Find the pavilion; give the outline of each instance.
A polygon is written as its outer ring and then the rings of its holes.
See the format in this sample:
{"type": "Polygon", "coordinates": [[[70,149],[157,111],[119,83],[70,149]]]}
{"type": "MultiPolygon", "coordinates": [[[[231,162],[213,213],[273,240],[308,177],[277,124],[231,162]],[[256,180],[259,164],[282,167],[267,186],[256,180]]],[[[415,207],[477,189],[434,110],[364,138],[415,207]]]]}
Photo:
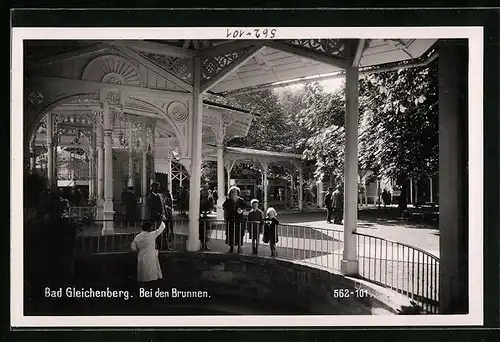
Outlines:
{"type": "MultiPolygon", "coordinates": [[[[113,200],[116,194],[113,181],[126,172],[130,184],[134,170],[141,173],[142,194],[146,193],[146,186],[155,169],[170,166],[169,159],[174,153],[190,175],[189,213],[191,218],[199,218],[200,172],[203,155],[217,160],[218,188],[223,190],[224,164],[231,172],[231,162],[237,159],[252,160],[260,163],[265,177],[269,157],[256,152],[229,150],[224,161],[224,137],[245,135],[254,117],[251,112],[204,101],[204,93],[219,94],[317,75],[344,71],[346,80],[346,133],[344,245],[342,271],[346,274],[358,274],[358,266],[355,235],[357,224],[358,79],[360,74],[425,65],[439,56],[440,179],[439,184],[440,198],[446,198],[447,202],[440,203],[440,296],[441,312],[464,312],[466,308],[468,290],[466,285],[467,263],[462,259],[467,250],[466,198],[463,192],[467,175],[461,168],[466,147],[458,138],[466,134],[467,106],[463,94],[467,92],[467,49],[446,41],[431,39],[296,39],[292,40],[218,40],[204,41],[190,40],[136,41],[67,41],[29,42],[25,49],[25,80],[24,152],[27,166],[36,145],[43,143],[48,151],[48,178],[52,187],[54,180],[54,148],[69,143],[82,134],[88,141],[91,170],[98,176],[90,191],[98,196],[98,206],[104,219],[112,219],[114,212],[113,200]]],[[[190,220],[187,251],[199,251],[198,220],[190,220]]],[[[283,156],[290,161],[300,169],[297,157],[283,156]]],[[[112,231],[111,220],[105,230],[112,231]]]]}

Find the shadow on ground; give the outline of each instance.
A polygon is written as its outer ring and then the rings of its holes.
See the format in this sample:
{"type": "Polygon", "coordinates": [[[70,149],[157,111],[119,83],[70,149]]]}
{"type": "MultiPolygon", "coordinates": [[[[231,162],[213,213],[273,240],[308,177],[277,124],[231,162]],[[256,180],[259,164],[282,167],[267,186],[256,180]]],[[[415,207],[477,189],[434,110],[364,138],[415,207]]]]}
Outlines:
{"type": "MultiPolygon", "coordinates": [[[[375,208],[371,209],[363,208],[358,211],[358,226],[365,228],[374,228],[373,225],[400,226],[404,226],[405,228],[418,229],[439,229],[439,224],[438,220],[422,219],[415,218],[413,219],[402,218],[398,208],[375,208]]],[[[316,221],[326,221],[326,211],[324,212],[287,214],[282,216],[280,220],[281,223],[291,224],[296,223],[316,221]]]]}

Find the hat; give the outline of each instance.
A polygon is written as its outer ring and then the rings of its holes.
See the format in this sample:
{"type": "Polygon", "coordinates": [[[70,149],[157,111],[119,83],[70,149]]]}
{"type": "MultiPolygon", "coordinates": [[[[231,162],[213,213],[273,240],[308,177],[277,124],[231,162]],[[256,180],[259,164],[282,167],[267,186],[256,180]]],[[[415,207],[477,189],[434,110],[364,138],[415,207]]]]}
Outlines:
{"type": "Polygon", "coordinates": [[[253,203],[258,203],[260,202],[256,199],[252,199],[250,202],[251,205],[253,205],[253,203]]]}

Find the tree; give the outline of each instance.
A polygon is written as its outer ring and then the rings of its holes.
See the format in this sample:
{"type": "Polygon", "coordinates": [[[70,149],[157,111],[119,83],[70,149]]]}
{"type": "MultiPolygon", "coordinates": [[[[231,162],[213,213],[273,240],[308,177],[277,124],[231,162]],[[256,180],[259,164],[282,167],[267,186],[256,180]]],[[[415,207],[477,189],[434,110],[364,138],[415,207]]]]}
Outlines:
{"type": "Polygon", "coordinates": [[[282,152],[295,152],[295,143],[294,134],[288,127],[288,121],[281,105],[279,96],[271,90],[264,89],[257,92],[238,94],[226,98],[230,103],[236,106],[248,108],[257,115],[254,119],[246,137],[231,139],[228,143],[229,146],[234,146],[282,152]]]}
{"type": "Polygon", "coordinates": [[[296,115],[294,119],[303,130],[302,139],[298,145],[303,148],[304,155],[310,160],[314,160],[316,164],[316,169],[314,173],[317,179],[323,179],[327,175],[331,182],[343,175],[345,137],[344,130],[345,103],[342,89],[332,93],[327,93],[317,81],[313,83],[306,83],[304,86],[304,94],[302,98],[302,108],[296,115]]]}
{"type": "Polygon", "coordinates": [[[400,208],[406,209],[406,190],[408,178],[419,178],[423,176],[430,176],[438,172],[439,153],[438,128],[438,90],[437,67],[435,62],[428,67],[403,69],[395,72],[388,72],[371,75],[362,79],[360,83],[360,110],[361,114],[360,137],[360,164],[364,167],[376,170],[381,174],[396,180],[398,185],[402,188],[400,208]]]}

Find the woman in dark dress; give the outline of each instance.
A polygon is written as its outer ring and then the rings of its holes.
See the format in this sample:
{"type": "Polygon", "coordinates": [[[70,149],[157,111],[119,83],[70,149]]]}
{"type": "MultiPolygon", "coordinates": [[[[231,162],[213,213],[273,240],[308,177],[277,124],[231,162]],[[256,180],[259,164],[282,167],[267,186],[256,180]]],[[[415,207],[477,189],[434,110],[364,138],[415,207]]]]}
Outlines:
{"type": "Polygon", "coordinates": [[[229,252],[232,253],[235,245],[238,246],[238,253],[241,253],[241,248],[243,240],[244,228],[242,223],[244,210],[248,207],[244,199],[240,197],[240,189],[234,186],[229,189],[227,198],[223,204],[224,216],[226,223],[226,242],[230,247],[229,252]]]}
{"type": "Polygon", "coordinates": [[[278,241],[277,226],[279,225],[279,221],[277,219],[277,212],[273,207],[269,207],[266,213],[266,217],[264,226],[263,243],[269,243],[271,251],[271,256],[276,256],[276,248],[275,246],[278,241]]]}

